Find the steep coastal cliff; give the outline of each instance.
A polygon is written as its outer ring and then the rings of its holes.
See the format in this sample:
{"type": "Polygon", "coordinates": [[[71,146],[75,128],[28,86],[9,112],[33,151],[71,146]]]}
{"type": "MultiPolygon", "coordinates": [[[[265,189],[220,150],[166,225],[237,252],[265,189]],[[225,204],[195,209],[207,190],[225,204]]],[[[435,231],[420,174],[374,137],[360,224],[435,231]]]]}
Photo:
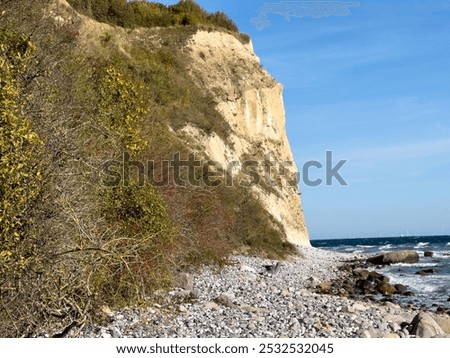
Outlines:
{"type": "Polygon", "coordinates": [[[254,191],[262,200],[265,207],[284,227],[288,240],[295,244],[309,245],[309,240],[300,201],[298,187],[292,182],[297,170],[286,134],[284,105],[282,95],[282,86],[273,79],[261,66],[258,58],[255,54],[251,43],[243,44],[230,34],[215,32],[199,31],[190,38],[186,49],[191,59],[190,72],[196,82],[211,93],[216,103],[216,107],[223,116],[231,128],[231,133],[226,142],[215,135],[207,135],[189,125],[184,130],[201,143],[209,157],[227,167],[233,162],[241,163],[249,158],[260,162],[261,181],[265,181],[272,191],[261,185],[255,185],[254,191]],[[262,164],[267,157],[274,163],[272,178],[265,178],[262,164]],[[287,164],[283,180],[276,176],[282,176],[279,166],[283,163],[287,164]]]}

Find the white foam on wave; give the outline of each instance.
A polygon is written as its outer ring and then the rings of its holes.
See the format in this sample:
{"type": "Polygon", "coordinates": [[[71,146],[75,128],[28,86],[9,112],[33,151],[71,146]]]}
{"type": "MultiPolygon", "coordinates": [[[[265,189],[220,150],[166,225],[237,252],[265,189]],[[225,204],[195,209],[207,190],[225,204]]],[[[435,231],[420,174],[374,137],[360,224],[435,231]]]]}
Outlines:
{"type": "Polygon", "coordinates": [[[450,259],[450,253],[447,249],[447,251],[434,251],[433,254],[433,258],[445,258],[450,259]]]}
{"type": "Polygon", "coordinates": [[[408,286],[418,293],[430,293],[438,291],[442,291],[444,287],[448,291],[450,291],[450,288],[446,288],[443,284],[447,278],[446,276],[438,275],[429,276],[409,275],[403,275],[395,273],[389,273],[388,275],[391,279],[392,284],[400,283],[408,286]]]}
{"type": "Polygon", "coordinates": [[[366,248],[372,248],[376,246],[372,245],[357,245],[357,247],[366,248]]]}
{"type": "Polygon", "coordinates": [[[425,247],[429,245],[429,242],[420,242],[415,246],[413,247],[416,248],[425,247]]]}
{"type": "Polygon", "coordinates": [[[392,244],[386,244],[388,245],[381,246],[380,249],[382,250],[386,249],[390,249],[394,247],[393,246],[392,244]]]}
{"type": "Polygon", "coordinates": [[[428,267],[439,266],[440,264],[441,263],[428,262],[430,263],[424,262],[426,263],[421,262],[419,263],[412,264],[404,263],[399,263],[391,264],[390,267],[416,267],[419,269],[423,267],[428,267]]]}
{"type": "Polygon", "coordinates": [[[363,253],[364,251],[365,250],[361,250],[355,249],[357,250],[353,250],[352,253],[363,253]]]}

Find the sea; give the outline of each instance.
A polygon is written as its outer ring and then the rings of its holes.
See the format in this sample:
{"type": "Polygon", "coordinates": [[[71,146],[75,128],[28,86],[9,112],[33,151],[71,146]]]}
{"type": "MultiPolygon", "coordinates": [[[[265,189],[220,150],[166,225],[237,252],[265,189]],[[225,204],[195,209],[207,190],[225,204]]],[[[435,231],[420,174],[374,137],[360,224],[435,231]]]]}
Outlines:
{"type": "Polygon", "coordinates": [[[402,237],[342,239],[316,240],[311,240],[312,247],[328,250],[348,253],[377,254],[382,252],[386,252],[400,250],[415,250],[419,255],[419,262],[415,264],[395,264],[375,270],[389,277],[391,283],[395,284],[400,283],[408,286],[410,290],[414,293],[414,296],[405,296],[395,295],[400,303],[431,307],[438,305],[443,307],[450,308],[450,303],[448,300],[450,296],[450,236],[410,236],[402,237]],[[416,272],[423,269],[435,269],[436,273],[425,276],[417,275],[416,272]],[[424,251],[429,251],[433,252],[433,257],[424,257],[424,251]]]}

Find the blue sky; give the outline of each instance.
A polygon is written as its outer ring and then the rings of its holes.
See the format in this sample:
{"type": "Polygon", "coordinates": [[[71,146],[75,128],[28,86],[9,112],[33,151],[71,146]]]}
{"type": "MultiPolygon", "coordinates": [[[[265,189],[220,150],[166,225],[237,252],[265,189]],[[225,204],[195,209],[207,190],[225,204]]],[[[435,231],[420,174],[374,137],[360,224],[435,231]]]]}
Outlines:
{"type": "MultiPolygon", "coordinates": [[[[340,172],[349,186],[338,185],[311,187],[301,185],[303,206],[311,239],[357,237],[450,234],[450,20],[450,0],[359,0],[359,7],[352,7],[350,15],[315,18],[291,17],[288,22],[283,16],[267,13],[271,25],[259,31],[249,21],[266,2],[276,3],[278,1],[248,0],[198,0],[199,4],[209,11],[223,10],[237,23],[241,31],[251,34],[255,50],[263,65],[284,87],[284,96],[287,118],[287,132],[298,166],[309,160],[324,161],[326,151],[331,150],[336,161],[344,158],[348,161],[340,172]]],[[[323,172],[316,170],[311,176],[324,176],[323,172]]]]}

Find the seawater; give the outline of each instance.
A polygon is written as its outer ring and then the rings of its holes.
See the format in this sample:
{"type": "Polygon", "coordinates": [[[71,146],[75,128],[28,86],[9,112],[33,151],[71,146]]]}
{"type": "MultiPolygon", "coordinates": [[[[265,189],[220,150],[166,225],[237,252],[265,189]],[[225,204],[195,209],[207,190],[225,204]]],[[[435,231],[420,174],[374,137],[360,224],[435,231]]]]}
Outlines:
{"type": "Polygon", "coordinates": [[[383,252],[402,250],[415,250],[419,255],[419,262],[415,264],[395,264],[378,269],[376,271],[388,276],[393,284],[400,283],[408,286],[411,291],[414,292],[414,296],[404,297],[399,295],[395,297],[402,303],[412,303],[418,305],[425,305],[429,307],[437,304],[446,307],[450,307],[448,300],[450,296],[450,236],[413,236],[409,237],[369,238],[347,239],[313,240],[311,242],[312,246],[328,250],[351,253],[373,254],[374,255],[383,252]],[[416,272],[422,269],[432,269],[437,270],[437,273],[425,276],[416,275],[416,272]],[[424,251],[433,251],[433,257],[424,257],[424,251]]]}

